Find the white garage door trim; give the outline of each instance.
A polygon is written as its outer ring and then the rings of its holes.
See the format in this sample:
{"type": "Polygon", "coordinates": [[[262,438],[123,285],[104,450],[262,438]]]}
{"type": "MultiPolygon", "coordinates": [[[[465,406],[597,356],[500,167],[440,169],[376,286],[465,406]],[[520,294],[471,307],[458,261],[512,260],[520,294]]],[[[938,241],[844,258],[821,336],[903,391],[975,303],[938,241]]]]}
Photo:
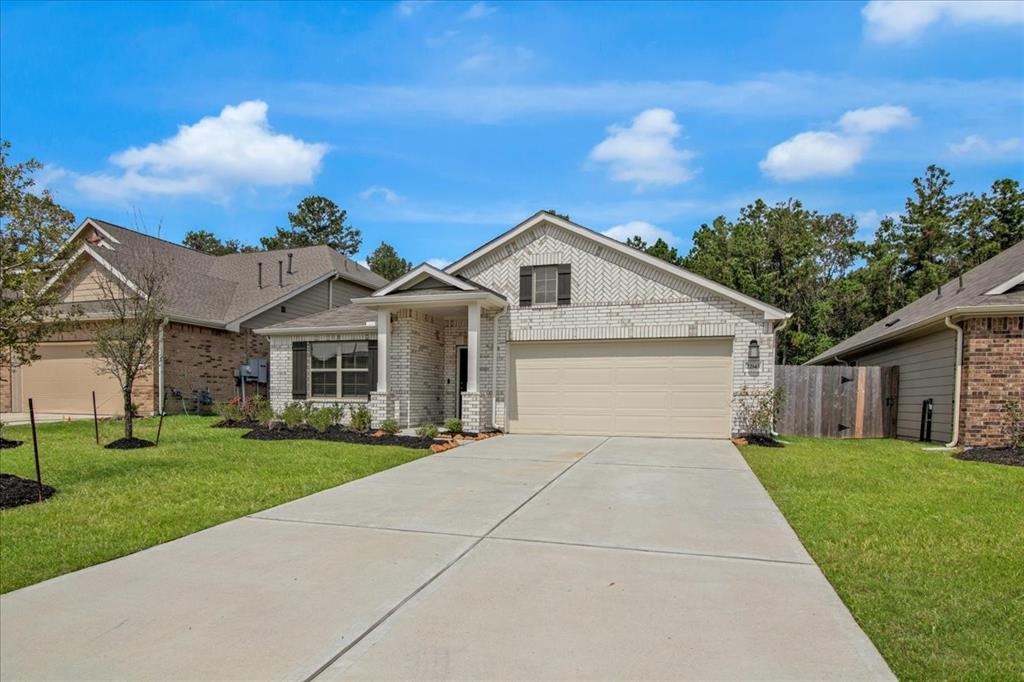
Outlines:
{"type": "Polygon", "coordinates": [[[704,338],[510,343],[508,358],[508,399],[506,403],[506,422],[509,433],[546,433],[728,438],[731,433],[733,342],[731,337],[704,338]]]}
{"type": "MultiPolygon", "coordinates": [[[[109,375],[95,373],[95,361],[87,357],[86,351],[94,346],[90,341],[44,342],[36,348],[41,357],[33,363],[19,368],[20,405],[23,411],[27,411],[28,398],[32,398],[36,412],[73,415],[75,414],[92,414],[92,391],[96,390],[97,409],[100,414],[119,414],[123,411],[120,387],[116,379],[109,375]],[[42,371],[42,363],[76,361],[76,367],[64,366],[64,373],[55,377],[46,375],[45,388],[33,387],[32,383],[40,379],[32,375],[42,371]],[[90,360],[91,367],[81,367],[81,361],[90,360]],[[60,355],[59,359],[53,357],[56,351],[60,355]]],[[[60,372],[61,368],[47,365],[46,370],[60,372]]]]}

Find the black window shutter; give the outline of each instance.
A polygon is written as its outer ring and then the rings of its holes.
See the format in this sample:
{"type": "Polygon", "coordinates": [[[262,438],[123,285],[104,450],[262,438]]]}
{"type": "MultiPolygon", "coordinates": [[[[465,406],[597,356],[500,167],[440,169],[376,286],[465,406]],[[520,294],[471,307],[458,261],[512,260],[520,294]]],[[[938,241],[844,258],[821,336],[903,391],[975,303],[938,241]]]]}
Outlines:
{"type": "Polygon", "coordinates": [[[557,284],[557,303],[559,306],[566,305],[570,305],[571,301],[571,264],[558,265],[557,284]]]}
{"type": "Polygon", "coordinates": [[[293,399],[307,399],[307,342],[293,342],[292,347],[292,372],[293,384],[292,395],[293,399]]]}
{"type": "Polygon", "coordinates": [[[369,390],[371,393],[377,391],[378,371],[377,348],[377,340],[368,340],[368,362],[369,384],[369,390]]]}
{"type": "Polygon", "coordinates": [[[519,304],[522,307],[528,307],[532,304],[533,275],[533,271],[532,267],[526,266],[520,267],[520,281],[519,304]]]}

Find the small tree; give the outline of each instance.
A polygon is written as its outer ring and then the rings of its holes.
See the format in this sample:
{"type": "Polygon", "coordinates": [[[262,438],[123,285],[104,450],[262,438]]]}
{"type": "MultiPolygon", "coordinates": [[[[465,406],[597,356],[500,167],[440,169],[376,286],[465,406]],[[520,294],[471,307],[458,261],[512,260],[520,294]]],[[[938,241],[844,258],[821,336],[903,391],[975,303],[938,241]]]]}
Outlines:
{"type": "Polygon", "coordinates": [[[1011,449],[1019,451],[1024,450],[1024,408],[1019,400],[1010,400],[1003,403],[1004,412],[1006,416],[1007,424],[1007,428],[1008,444],[1011,449]]]}
{"type": "Polygon", "coordinates": [[[384,242],[380,244],[367,259],[370,270],[389,281],[395,280],[408,272],[411,268],[411,263],[400,257],[394,247],[384,242]]]}
{"type": "Polygon", "coordinates": [[[360,230],[346,224],[347,213],[331,200],[322,196],[315,195],[304,198],[297,206],[296,211],[288,214],[290,229],[277,228],[274,236],[260,238],[261,245],[268,250],[294,248],[324,244],[346,255],[353,255],[358,252],[362,241],[360,230]]]}
{"type": "Polygon", "coordinates": [[[745,384],[735,394],[742,433],[770,437],[774,429],[775,422],[781,412],[785,402],[785,392],[783,386],[777,386],[773,388],[752,388],[745,384]]]}
{"type": "Polygon", "coordinates": [[[140,375],[154,365],[154,340],[159,324],[164,320],[166,303],[167,264],[151,251],[147,254],[140,254],[130,275],[130,283],[105,277],[99,281],[102,308],[107,320],[97,328],[92,355],[100,362],[100,371],[116,378],[122,388],[124,415],[125,438],[133,439],[134,406],[131,399],[134,384],[140,375]]]}

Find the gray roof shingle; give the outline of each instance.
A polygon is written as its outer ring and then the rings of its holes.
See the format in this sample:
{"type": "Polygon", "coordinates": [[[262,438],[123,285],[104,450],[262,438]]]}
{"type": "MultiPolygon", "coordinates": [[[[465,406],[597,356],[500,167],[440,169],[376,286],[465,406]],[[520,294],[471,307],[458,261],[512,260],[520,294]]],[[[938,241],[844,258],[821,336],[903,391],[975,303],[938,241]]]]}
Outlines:
{"type": "Polygon", "coordinates": [[[155,258],[167,268],[167,307],[170,315],[221,325],[226,325],[291,296],[317,281],[336,275],[372,290],[387,284],[386,280],[325,245],[282,250],[212,256],[168,241],[97,219],[87,219],[97,224],[119,242],[110,249],[98,248],[97,253],[128,279],[139,276],[147,260],[155,258]],[[258,263],[263,263],[263,287],[258,283],[258,263]],[[292,273],[287,272],[288,254],[292,254],[292,273]],[[278,261],[282,262],[283,276],[279,284],[278,261]]]}
{"type": "Polygon", "coordinates": [[[1024,288],[1016,287],[1003,294],[990,295],[985,293],[1024,272],[1024,240],[965,273],[962,278],[962,287],[959,279],[953,279],[897,311],[889,315],[812,359],[805,364],[823,363],[845,353],[895,339],[927,322],[964,308],[997,308],[1001,306],[1024,306],[1024,288]]]}
{"type": "Polygon", "coordinates": [[[357,327],[370,326],[366,323],[376,322],[378,312],[356,304],[350,304],[332,308],[316,313],[275,324],[266,328],[270,330],[283,330],[307,328],[320,328],[357,327]]]}

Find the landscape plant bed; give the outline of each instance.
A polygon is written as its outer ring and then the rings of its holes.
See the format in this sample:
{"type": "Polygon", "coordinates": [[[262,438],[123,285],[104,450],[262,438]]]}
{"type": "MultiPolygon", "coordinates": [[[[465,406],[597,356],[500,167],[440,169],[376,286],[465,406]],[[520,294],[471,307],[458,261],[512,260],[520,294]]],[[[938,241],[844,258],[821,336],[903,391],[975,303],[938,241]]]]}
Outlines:
{"type": "Polygon", "coordinates": [[[754,434],[747,434],[733,438],[734,444],[738,446],[753,445],[761,447],[778,448],[782,448],[786,445],[770,436],[766,436],[754,434]]]}
{"type": "Polygon", "coordinates": [[[136,438],[120,438],[104,446],[107,449],[136,449],[154,447],[155,443],[148,440],[136,438]]]}
{"type": "Polygon", "coordinates": [[[259,422],[244,420],[229,420],[225,419],[216,423],[212,424],[212,428],[229,428],[246,429],[250,430],[262,427],[265,425],[259,422]]]}
{"type": "MultiPolygon", "coordinates": [[[[22,478],[12,474],[0,474],[0,508],[7,509],[33,503],[39,501],[39,487],[36,481],[22,478]]],[[[53,487],[43,484],[42,488],[44,501],[57,491],[53,487]]]]}
{"type": "Polygon", "coordinates": [[[260,425],[242,436],[243,438],[257,440],[318,440],[358,444],[397,446],[413,449],[428,449],[434,443],[433,439],[414,436],[378,434],[368,432],[356,431],[343,426],[331,426],[323,433],[309,426],[290,428],[279,425],[268,427],[260,425]]]}
{"type": "Polygon", "coordinates": [[[13,448],[17,447],[23,444],[23,441],[19,440],[11,440],[4,438],[0,438],[0,449],[13,448]]]}
{"type": "Polygon", "coordinates": [[[980,448],[971,448],[960,452],[954,455],[957,459],[968,461],[974,461],[991,463],[1014,466],[1024,466],[1024,450],[1011,448],[980,448]]]}

